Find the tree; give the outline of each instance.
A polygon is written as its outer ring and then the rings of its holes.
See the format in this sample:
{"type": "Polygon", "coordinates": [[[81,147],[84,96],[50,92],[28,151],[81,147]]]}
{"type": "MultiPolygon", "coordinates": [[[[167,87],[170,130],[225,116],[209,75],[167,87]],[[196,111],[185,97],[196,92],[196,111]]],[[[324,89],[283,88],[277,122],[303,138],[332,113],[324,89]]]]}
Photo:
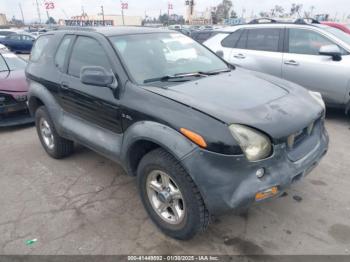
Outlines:
{"type": "Polygon", "coordinates": [[[270,17],[270,13],[269,12],[261,11],[259,14],[260,17],[265,18],[269,18],[270,17]]]}
{"type": "MultiPolygon", "coordinates": [[[[223,0],[216,8],[215,16],[215,20],[218,22],[222,22],[225,19],[229,18],[230,11],[233,5],[231,0],[223,0]]],[[[214,16],[213,19],[214,21],[214,16]]]]}
{"type": "Polygon", "coordinates": [[[46,24],[57,24],[54,18],[53,17],[49,17],[49,18],[46,22],[46,24]]]}
{"type": "Polygon", "coordinates": [[[233,9],[230,14],[230,18],[235,18],[233,19],[238,18],[237,14],[233,9]]]}
{"type": "Polygon", "coordinates": [[[302,11],[303,5],[301,4],[297,4],[293,3],[290,11],[290,15],[293,16],[296,14],[300,17],[301,16],[300,13],[302,11]]]}

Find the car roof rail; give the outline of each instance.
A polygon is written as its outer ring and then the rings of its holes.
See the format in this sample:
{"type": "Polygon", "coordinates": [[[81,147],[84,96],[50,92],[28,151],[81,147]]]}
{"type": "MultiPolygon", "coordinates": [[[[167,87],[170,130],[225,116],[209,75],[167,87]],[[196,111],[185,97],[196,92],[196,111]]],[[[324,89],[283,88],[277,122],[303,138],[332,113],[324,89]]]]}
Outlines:
{"type": "Polygon", "coordinates": [[[319,24],[321,23],[317,20],[312,18],[299,18],[293,23],[298,24],[305,24],[303,25],[312,24],[319,24]]]}
{"type": "Polygon", "coordinates": [[[256,18],[258,19],[254,19],[247,24],[254,24],[269,23],[277,23],[278,21],[274,19],[268,18],[256,18]],[[263,22],[260,21],[265,21],[263,22]],[[267,21],[269,22],[266,22],[267,21]]]}
{"type": "Polygon", "coordinates": [[[53,29],[54,30],[58,30],[75,31],[95,31],[97,30],[93,27],[73,26],[60,26],[53,29]]]}

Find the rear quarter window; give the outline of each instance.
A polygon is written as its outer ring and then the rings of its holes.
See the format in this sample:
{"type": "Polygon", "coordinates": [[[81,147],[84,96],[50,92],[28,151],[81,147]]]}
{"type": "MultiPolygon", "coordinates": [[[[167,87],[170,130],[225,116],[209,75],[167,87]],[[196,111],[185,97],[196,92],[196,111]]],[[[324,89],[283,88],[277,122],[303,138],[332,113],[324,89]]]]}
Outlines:
{"type": "Polygon", "coordinates": [[[52,35],[47,35],[43,36],[40,36],[35,42],[31,52],[31,56],[30,60],[31,62],[35,62],[38,61],[44,52],[50,39],[52,35]]]}

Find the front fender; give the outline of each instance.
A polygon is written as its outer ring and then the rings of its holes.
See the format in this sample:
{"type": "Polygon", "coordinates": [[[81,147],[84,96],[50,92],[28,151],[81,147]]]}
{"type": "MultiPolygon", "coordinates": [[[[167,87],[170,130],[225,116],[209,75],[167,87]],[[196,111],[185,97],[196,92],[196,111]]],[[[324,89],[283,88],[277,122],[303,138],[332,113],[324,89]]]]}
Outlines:
{"type": "Polygon", "coordinates": [[[121,157],[122,160],[126,165],[128,172],[132,170],[130,169],[129,156],[129,151],[136,142],[140,141],[147,141],[152,142],[158,145],[166,150],[171,154],[178,160],[180,161],[195,149],[197,148],[197,146],[177,131],[165,125],[161,124],[151,121],[141,121],[143,122],[138,122],[129,127],[125,132],[122,144],[121,157]]]}

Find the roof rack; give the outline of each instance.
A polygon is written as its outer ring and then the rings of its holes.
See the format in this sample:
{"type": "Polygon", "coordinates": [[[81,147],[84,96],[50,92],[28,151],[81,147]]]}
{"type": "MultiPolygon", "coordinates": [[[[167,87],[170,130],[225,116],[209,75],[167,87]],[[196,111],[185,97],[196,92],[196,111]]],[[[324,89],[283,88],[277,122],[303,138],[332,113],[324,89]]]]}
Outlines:
{"type": "Polygon", "coordinates": [[[277,23],[277,20],[269,18],[256,18],[258,19],[254,19],[247,24],[256,24],[267,23],[265,22],[260,22],[262,21],[266,21],[266,20],[270,22],[268,23],[277,23]]]}
{"type": "Polygon", "coordinates": [[[298,19],[293,23],[298,24],[319,24],[321,23],[317,20],[312,18],[300,18],[298,19]],[[311,22],[308,22],[309,21],[311,22]]]}

